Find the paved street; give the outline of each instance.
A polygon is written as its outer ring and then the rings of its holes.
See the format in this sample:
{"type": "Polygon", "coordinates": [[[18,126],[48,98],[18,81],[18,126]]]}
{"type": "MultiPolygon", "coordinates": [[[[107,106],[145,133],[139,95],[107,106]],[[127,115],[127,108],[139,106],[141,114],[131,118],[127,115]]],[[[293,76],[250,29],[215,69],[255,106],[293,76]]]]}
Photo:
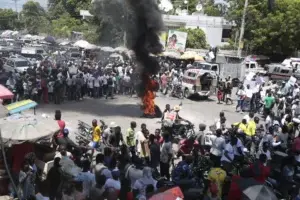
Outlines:
{"type": "MultiPolygon", "coordinates": [[[[129,127],[130,121],[136,121],[139,129],[141,123],[146,123],[151,132],[160,127],[159,119],[150,119],[140,118],[142,112],[140,109],[140,98],[121,96],[116,96],[114,100],[104,98],[100,99],[93,99],[87,98],[80,102],[65,102],[64,104],[58,105],[51,104],[47,105],[42,104],[38,106],[37,113],[39,115],[46,114],[53,118],[55,109],[61,109],[63,118],[66,122],[67,127],[71,130],[71,133],[77,129],[77,121],[81,120],[91,125],[92,119],[102,119],[108,124],[113,121],[122,128],[123,132],[129,127]]],[[[217,118],[220,111],[224,111],[228,122],[229,123],[240,121],[243,115],[235,112],[234,105],[217,104],[214,98],[204,101],[194,101],[186,99],[182,100],[170,97],[162,96],[155,99],[156,104],[163,110],[167,102],[172,107],[181,103],[182,101],[182,109],[180,112],[180,116],[194,123],[197,130],[199,123],[204,123],[209,126],[213,124],[215,119],[217,118]]]]}

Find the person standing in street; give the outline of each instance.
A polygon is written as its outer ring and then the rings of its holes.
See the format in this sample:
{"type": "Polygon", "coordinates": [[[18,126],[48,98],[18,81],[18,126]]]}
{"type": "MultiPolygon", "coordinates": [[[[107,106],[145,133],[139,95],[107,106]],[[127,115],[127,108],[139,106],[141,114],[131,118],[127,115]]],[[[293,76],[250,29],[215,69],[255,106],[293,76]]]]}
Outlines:
{"type": "Polygon", "coordinates": [[[170,167],[170,163],[172,159],[173,156],[172,143],[171,143],[169,134],[165,133],[166,134],[163,134],[164,141],[162,145],[160,156],[160,169],[161,177],[166,177],[169,181],[170,179],[170,173],[169,171],[170,167]]]}

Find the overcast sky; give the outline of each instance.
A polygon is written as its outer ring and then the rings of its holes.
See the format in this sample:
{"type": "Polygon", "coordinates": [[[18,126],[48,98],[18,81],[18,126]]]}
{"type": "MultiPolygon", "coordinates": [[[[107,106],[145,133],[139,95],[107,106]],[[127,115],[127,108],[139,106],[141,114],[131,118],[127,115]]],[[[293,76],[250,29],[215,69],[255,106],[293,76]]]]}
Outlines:
{"type": "MultiPolygon", "coordinates": [[[[11,8],[15,10],[15,4],[14,0],[0,0],[1,4],[0,2],[0,8],[11,8]]],[[[22,5],[28,1],[29,0],[17,0],[17,4],[18,10],[19,12],[22,8],[22,5]]],[[[49,0],[34,0],[40,3],[42,7],[46,8],[47,6],[47,1],[49,0]]]]}

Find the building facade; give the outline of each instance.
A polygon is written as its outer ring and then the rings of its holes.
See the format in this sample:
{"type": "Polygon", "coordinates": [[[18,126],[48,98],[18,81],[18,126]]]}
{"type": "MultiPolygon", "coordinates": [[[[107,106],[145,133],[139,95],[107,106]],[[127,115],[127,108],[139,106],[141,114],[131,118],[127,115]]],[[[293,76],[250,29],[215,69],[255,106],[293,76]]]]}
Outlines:
{"type": "Polygon", "coordinates": [[[181,27],[190,28],[194,29],[198,28],[202,29],[205,33],[206,35],[207,43],[212,46],[221,46],[225,44],[226,44],[226,39],[227,41],[230,37],[231,32],[232,24],[227,21],[222,17],[215,17],[200,15],[163,15],[163,19],[165,24],[168,29],[177,29],[181,27]]]}
{"type": "MultiPolygon", "coordinates": [[[[207,43],[211,46],[221,46],[225,44],[227,39],[230,38],[231,30],[231,29],[233,25],[222,17],[214,17],[202,15],[163,15],[163,20],[165,24],[167,29],[166,31],[173,29],[177,29],[181,27],[190,28],[194,29],[198,28],[202,29],[205,33],[206,35],[207,43]]],[[[81,9],[80,14],[83,18],[87,18],[93,16],[88,12],[90,11],[82,10],[81,9]]]]}

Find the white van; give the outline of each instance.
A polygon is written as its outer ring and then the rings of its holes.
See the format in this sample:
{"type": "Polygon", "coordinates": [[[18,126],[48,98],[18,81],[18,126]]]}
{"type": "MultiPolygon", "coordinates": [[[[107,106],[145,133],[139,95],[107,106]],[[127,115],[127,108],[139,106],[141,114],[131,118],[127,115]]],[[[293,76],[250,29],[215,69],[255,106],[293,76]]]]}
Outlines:
{"type": "Polygon", "coordinates": [[[290,79],[290,78],[293,74],[293,69],[291,67],[287,67],[283,65],[279,64],[272,64],[268,66],[267,76],[268,75],[270,79],[275,80],[286,80],[286,81],[290,79]]]}
{"type": "Polygon", "coordinates": [[[217,84],[217,79],[212,76],[211,73],[203,71],[202,69],[189,69],[187,70],[186,70],[183,76],[182,83],[182,89],[186,98],[190,97],[192,94],[196,94],[202,97],[208,98],[212,93],[214,89],[217,84]]]}

